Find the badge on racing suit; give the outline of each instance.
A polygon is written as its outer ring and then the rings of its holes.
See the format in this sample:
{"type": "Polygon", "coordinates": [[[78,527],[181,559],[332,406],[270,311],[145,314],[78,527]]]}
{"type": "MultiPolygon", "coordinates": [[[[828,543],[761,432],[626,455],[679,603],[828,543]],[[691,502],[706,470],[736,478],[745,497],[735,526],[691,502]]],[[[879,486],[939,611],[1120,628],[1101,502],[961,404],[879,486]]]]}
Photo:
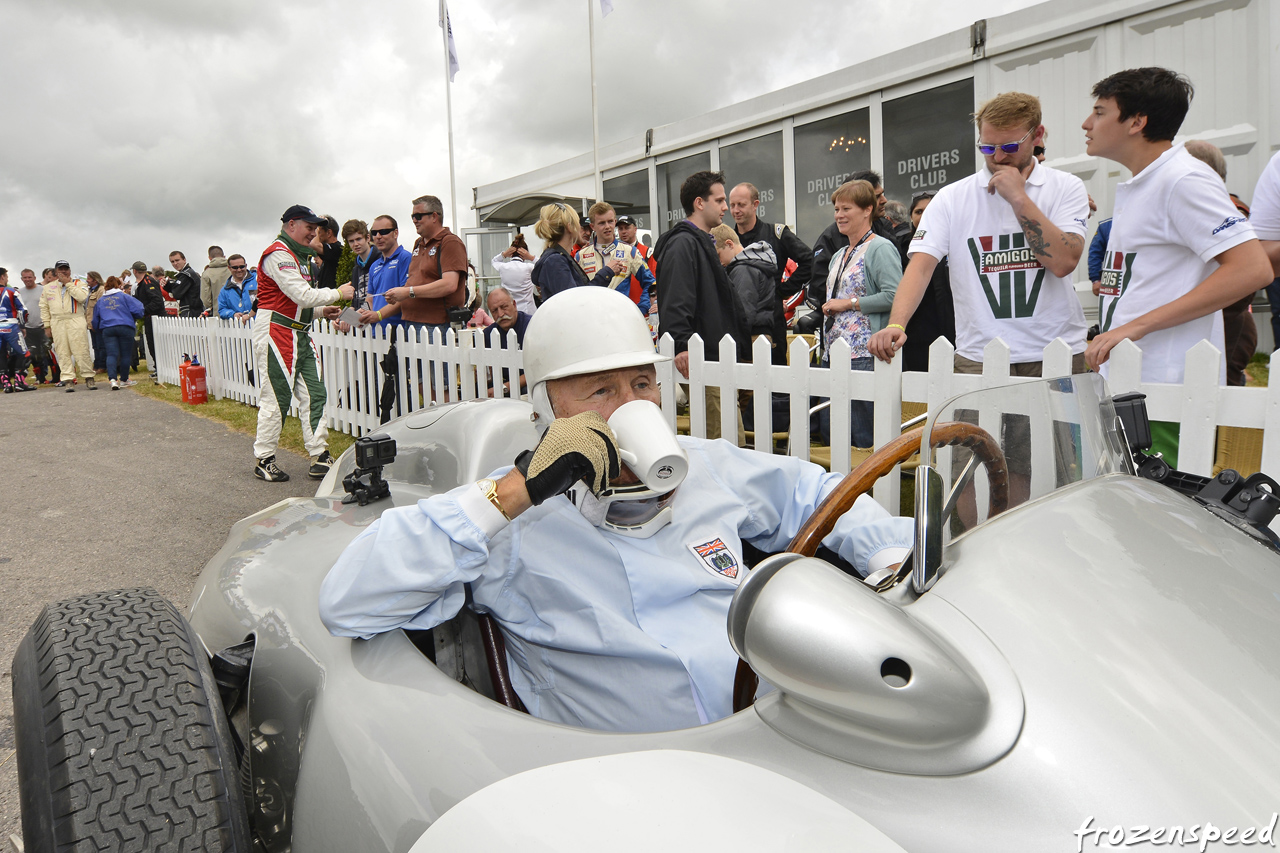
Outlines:
{"type": "Polygon", "coordinates": [[[740,563],[737,557],[726,545],[721,538],[718,537],[703,543],[686,545],[699,560],[706,569],[713,574],[734,582],[738,581],[742,572],[740,563]]]}

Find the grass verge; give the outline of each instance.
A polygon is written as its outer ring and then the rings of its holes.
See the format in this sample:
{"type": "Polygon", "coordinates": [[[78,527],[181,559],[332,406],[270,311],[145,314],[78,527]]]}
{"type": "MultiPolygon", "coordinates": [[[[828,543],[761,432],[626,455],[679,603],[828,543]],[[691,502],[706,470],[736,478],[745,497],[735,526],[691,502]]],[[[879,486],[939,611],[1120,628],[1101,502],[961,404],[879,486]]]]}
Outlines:
{"type": "MultiPolygon", "coordinates": [[[[144,366],[134,377],[139,381],[131,390],[142,395],[173,405],[194,415],[222,423],[235,431],[250,435],[256,434],[258,412],[256,408],[227,399],[217,400],[211,397],[207,403],[196,405],[182,403],[180,387],[170,385],[156,386],[150,382],[144,366]]],[[[300,421],[295,417],[285,416],[279,444],[281,448],[307,456],[303,441],[300,421]]],[[[328,436],[329,452],[336,458],[355,442],[355,437],[330,429],[328,436]]]]}

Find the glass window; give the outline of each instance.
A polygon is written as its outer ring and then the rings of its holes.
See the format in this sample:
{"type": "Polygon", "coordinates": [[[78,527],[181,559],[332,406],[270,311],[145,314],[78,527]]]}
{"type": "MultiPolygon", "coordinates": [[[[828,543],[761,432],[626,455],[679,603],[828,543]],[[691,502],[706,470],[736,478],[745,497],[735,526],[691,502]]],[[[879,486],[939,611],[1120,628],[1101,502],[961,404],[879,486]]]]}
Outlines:
{"type": "MultiPolygon", "coordinates": [[[[781,131],[719,148],[720,166],[726,177],[726,193],[739,183],[748,182],[756,186],[760,196],[760,204],[756,214],[760,219],[772,223],[785,222],[785,212],[783,146],[782,135],[781,131]]],[[[733,224],[732,218],[727,212],[724,221],[728,224],[733,224]]]]}
{"type": "Polygon", "coordinates": [[[613,205],[619,216],[626,214],[632,216],[636,221],[638,229],[647,230],[651,228],[651,214],[649,194],[648,173],[647,169],[634,172],[603,181],[604,199],[613,205]]]}
{"type": "Polygon", "coordinates": [[[658,216],[657,233],[662,233],[684,218],[684,212],[679,197],[681,184],[692,173],[711,169],[710,152],[704,152],[673,161],[657,165],[658,216]]]}
{"type": "Polygon", "coordinates": [[[794,145],[797,199],[797,234],[805,243],[812,245],[823,231],[834,220],[829,197],[854,172],[870,168],[870,115],[867,107],[794,128],[794,145]]]}
{"type": "Polygon", "coordinates": [[[975,137],[971,116],[974,109],[973,79],[931,89],[882,103],[884,165],[886,195],[907,205],[912,194],[921,190],[935,190],[974,173],[976,159],[974,151],[975,137]]]}

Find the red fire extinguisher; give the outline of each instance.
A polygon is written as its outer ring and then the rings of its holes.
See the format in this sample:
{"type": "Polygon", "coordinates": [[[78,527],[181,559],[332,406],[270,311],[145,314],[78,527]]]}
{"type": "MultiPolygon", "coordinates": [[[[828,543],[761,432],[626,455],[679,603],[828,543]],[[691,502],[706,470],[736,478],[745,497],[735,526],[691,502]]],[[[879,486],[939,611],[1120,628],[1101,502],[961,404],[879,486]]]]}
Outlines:
{"type": "Polygon", "coordinates": [[[184,396],[186,402],[192,405],[204,404],[208,401],[206,372],[206,368],[200,364],[197,356],[193,358],[185,373],[184,396]]]}
{"type": "Polygon", "coordinates": [[[183,353],[183,360],[179,366],[179,375],[180,377],[179,386],[181,390],[181,397],[183,403],[189,403],[188,392],[188,385],[186,377],[187,371],[191,365],[191,360],[188,354],[183,353]]]}

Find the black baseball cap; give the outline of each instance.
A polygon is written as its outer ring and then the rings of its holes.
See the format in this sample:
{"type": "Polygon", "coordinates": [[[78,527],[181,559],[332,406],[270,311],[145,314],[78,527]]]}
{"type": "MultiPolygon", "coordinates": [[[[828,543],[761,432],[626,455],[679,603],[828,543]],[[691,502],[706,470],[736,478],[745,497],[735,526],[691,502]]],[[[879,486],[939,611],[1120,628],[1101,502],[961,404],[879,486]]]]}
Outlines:
{"type": "Polygon", "coordinates": [[[137,261],[132,264],[132,270],[136,271],[147,272],[148,268],[145,262],[137,261]]]}
{"type": "Polygon", "coordinates": [[[301,220],[312,224],[318,225],[326,223],[325,217],[317,214],[308,207],[301,205],[293,205],[287,209],[281,217],[281,221],[285,223],[296,220],[301,220]]]}
{"type": "Polygon", "coordinates": [[[616,225],[631,225],[633,226],[637,224],[634,218],[625,214],[618,217],[616,221],[616,225]]]}
{"type": "Polygon", "coordinates": [[[591,222],[589,217],[584,215],[580,219],[580,225],[583,227],[591,227],[591,222]]]}
{"type": "Polygon", "coordinates": [[[55,269],[60,268],[65,268],[70,269],[70,265],[68,261],[64,260],[59,260],[55,262],[55,269]]]}

